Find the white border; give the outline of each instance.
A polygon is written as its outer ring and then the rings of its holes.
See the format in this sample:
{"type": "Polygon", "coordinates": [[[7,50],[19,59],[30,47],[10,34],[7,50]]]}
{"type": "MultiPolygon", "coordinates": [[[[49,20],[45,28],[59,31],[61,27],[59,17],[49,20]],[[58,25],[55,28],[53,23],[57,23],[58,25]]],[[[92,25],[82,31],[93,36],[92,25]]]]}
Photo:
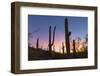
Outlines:
{"type": "Polygon", "coordinates": [[[20,64],[21,64],[20,67],[21,70],[30,69],[36,69],[51,68],[69,67],[82,66],[93,66],[94,64],[94,11],[82,10],[65,9],[49,8],[32,7],[21,7],[20,10],[20,15],[21,13],[20,17],[21,21],[20,19],[20,32],[21,30],[20,39],[20,64]],[[28,14],[39,15],[47,15],[62,16],[73,16],[88,17],[88,59],[72,59],[56,60],[51,60],[35,61],[28,61],[28,14]]]}

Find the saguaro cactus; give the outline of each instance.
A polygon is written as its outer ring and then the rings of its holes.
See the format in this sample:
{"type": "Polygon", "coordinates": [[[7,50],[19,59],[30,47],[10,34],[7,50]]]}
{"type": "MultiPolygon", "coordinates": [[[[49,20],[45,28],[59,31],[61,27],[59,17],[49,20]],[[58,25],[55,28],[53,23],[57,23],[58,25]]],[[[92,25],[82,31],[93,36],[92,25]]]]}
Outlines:
{"type": "Polygon", "coordinates": [[[62,41],[62,49],[64,55],[64,43],[62,41]]]}
{"type": "Polygon", "coordinates": [[[53,40],[51,40],[51,25],[49,28],[49,50],[52,55],[52,47],[54,43],[55,35],[56,26],[54,27],[53,34],[53,40]]]}
{"type": "Polygon", "coordinates": [[[75,44],[75,40],[73,40],[73,53],[75,54],[76,53],[75,44]]]}
{"type": "Polygon", "coordinates": [[[38,49],[39,47],[39,38],[37,38],[36,48],[38,49]]]}
{"type": "Polygon", "coordinates": [[[65,18],[65,38],[66,50],[68,56],[70,53],[70,39],[69,38],[71,34],[71,32],[69,32],[68,27],[68,20],[69,19],[65,18]]]}

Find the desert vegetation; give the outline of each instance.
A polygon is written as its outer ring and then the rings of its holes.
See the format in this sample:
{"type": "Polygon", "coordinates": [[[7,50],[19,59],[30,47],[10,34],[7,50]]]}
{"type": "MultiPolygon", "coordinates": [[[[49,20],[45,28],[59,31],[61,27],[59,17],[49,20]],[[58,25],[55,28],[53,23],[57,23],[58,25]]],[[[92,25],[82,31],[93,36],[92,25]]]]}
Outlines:
{"type": "MultiPolygon", "coordinates": [[[[87,33],[85,37],[81,39],[80,37],[75,38],[77,39],[72,39],[71,36],[72,32],[69,31],[68,26],[71,26],[69,25],[68,24],[68,20],[69,19],[65,18],[65,31],[64,29],[65,33],[65,39],[66,40],[62,41],[61,46],[59,46],[59,51],[56,51],[56,47],[55,43],[56,37],[55,38],[57,26],[51,27],[53,26],[49,26],[48,28],[48,32],[47,30],[48,34],[48,38],[47,49],[45,49],[42,47],[41,46],[43,45],[40,45],[40,40],[42,39],[38,38],[36,38],[38,39],[34,41],[36,41],[35,45],[33,42],[29,42],[28,47],[28,60],[42,60],[57,59],[67,59],[82,58],[87,58],[88,56],[88,49],[87,51],[88,45],[88,37],[87,33]]],[[[39,31],[39,29],[35,30],[33,33],[29,33],[28,36],[29,40],[33,38],[32,37],[34,34],[35,33],[39,31]]]]}

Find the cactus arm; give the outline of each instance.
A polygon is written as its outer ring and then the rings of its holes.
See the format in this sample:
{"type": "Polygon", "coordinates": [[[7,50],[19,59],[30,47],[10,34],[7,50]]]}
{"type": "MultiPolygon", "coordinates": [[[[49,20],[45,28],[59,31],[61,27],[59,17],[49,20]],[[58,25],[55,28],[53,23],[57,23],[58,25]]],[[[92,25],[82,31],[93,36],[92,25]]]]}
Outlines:
{"type": "Polygon", "coordinates": [[[68,35],[69,37],[71,34],[71,32],[69,32],[68,35]]]}
{"type": "Polygon", "coordinates": [[[55,33],[56,27],[55,25],[53,32],[53,40],[51,45],[55,44],[54,43],[55,37],[55,33]]]}

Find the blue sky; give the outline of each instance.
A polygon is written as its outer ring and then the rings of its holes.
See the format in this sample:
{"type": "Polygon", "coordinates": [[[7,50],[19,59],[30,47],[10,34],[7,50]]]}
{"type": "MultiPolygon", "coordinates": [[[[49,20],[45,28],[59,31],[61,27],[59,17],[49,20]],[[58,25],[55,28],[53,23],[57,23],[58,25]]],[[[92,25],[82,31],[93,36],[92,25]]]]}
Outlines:
{"type": "Polygon", "coordinates": [[[59,49],[61,47],[61,43],[64,42],[65,38],[65,33],[64,29],[65,19],[67,17],[68,19],[68,24],[69,30],[71,33],[71,38],[74,39],[78,37],[82,38],[86,37],[85,36],[88,32],[88,18],[86,17],[80,17],[68,16],[51,16],[35,15],[29,15],[28,18],[28,32],[30,33],[35,32],[31,35],[33,35],[33,39],[32,37],[31,41],[33,44],[34,47],[36,43],[36,39],[39,38],[40,40],[40,46],[44,48],[46,48],[48,44],[48,36],[49,26],[51,26],[53,31],[54,27],[55,26],[56,26],[55,37],[55,45],[57,45],[56,47],[59,49]]]}

